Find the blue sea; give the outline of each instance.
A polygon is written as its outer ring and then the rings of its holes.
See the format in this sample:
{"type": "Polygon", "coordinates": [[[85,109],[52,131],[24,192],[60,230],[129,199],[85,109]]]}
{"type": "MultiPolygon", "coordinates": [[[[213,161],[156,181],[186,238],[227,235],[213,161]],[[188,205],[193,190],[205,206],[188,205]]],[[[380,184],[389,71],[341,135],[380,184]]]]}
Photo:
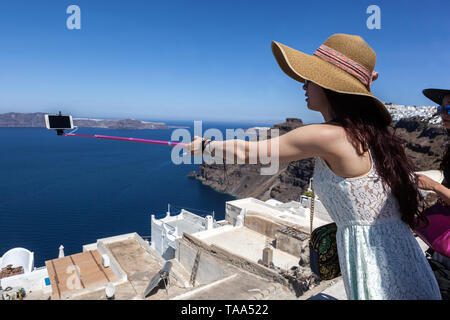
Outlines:
{"type": "MultiPolygon", "coordinates": [[[[234,199],[230,195],[219,193],[195,180],[187,177],[188,173],[199,168],[196,164],[173,164],[171,160],[171,147],[159,145],[79,137],[64,137],[44,128],[0,128],[0,256],[13,247],[23,247],[34,252],[36,267],[44,266],[46,260],[58,257],[58,248],[62,243],[66,255],[81,252],[83,244],[95,243],[97,239],[126,233],[135,232],[143,236],[150,236],[151,214],[165,214],[169,203],[172,207],[171,215],[177,214],[180,207],[191,208],[193,212],[203,215],[214,212],[216,220],[224,219],[225,212],[225,202],[234,199]]],[[[96,134],[162,140],[169,140],[174,129],[160,130],[116,130],[92,128],[81,128],[75,133],[86,134],[96,134]]],[[[270,126],[270,124],[220,123],[204,123],[202,129],[217,128],[224,132],[226,128],[248,128],[254,126],[270,126]]],[[[186,125],[193,134],[193,122],[165,122],[169,125],[186,125]]]]}

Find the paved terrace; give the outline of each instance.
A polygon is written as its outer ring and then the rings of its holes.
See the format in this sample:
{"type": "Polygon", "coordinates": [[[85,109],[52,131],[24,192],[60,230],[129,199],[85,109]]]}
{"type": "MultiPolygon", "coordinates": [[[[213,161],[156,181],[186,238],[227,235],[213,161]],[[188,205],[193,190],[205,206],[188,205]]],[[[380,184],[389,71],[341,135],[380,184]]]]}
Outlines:
{"type": "MultiPolygon", "coordinates": [[[[242,299],[246,300],[259,299],[275,295],[283,299],[296,299],[295,295],[279,283],[275,283],[251,273],[245,271],[223,261],[209,256],[210,261],[214,264],[225,270],[224,276],[213,281],[193,287],[189,285],[190,271],[188,271],[175,259],[170,260],[173,264],[170,279],[169,294],[162,288],[145,300],[161,300],[172,299],[177,300],[190,299],[194,300],[213,299],[220,299],[229,300],[242,299]]],[[[124,300],[139,300],[144,299],[142,295],[150,280],[161,268],[164,261],[148,244],[135,234],[117,236],[115,240],[101,239],[97,243],[119,266],[122,272],[126,274],[127,280],[115,286],[115,299],[124,300]]],[[[98,289],[87,291],[82,294],[74,295],[68,299],[97,300],[106,300],[104,287],[98,289]]]]}
{"type": "MultiPolygon", "coordinates": [[[[165,261],[141,238],[136,234],[130,234],[99,240],[96,244],[110,257],[112,264],[117,265],[116,272],[120,272],[126,280],[119,284],[115,285],[115,299],[122,300],[140,300],[144,299],[143,294],[153,276],[158,273],[165,261]]],[[[146,298],[148,300],[158,300],[167,299],[185,292],[190,289],[185,289],[180,277],[174,277],[172,271],[170,279],[171,283],[169,290],[169,296],[163,288],[158,290],[152,295],[146,298]]],[[[83,300],[102,300],[106,299],[104,288],[89,291],[81,295],[75,295],[70,299],[83,300]]]]}
{"type": "Polygon", "coordinates": [[[297,299],[291,291],[284,286],[278,283],[267,281],[267,280],[250,273],[240,270],[236,268],[231,275],[219,280],[206,285],[201,286],[186,293],[173,298],[175,300],[246,300],[265,300],[269,299],[274,300],[293,300],[297,299]]]}
{"type": "MultiPolygon", "coordinates": [[[[226,300],[292,300],[301,299],[280,283],[270,281],[253,273],[248,272],[215,257],[209,256],[209,259],[213,260],[227,272],[224,276],[214,281],[194,287],[188,285],[190,274],[177,260],[172,259],[173,266],[170,278],[169,294],[162,288],[145,300],[207,300],[211,299],[226,300]]],[[[111,281],[115,280],[115,300],[140,300],[144,299],[142,295],[150,280],[161,268],[162,259],[154,254],[140,237],[135,234],[130,234],[97,241],[97,246],[109,255],[112,263],[117,263],[120,269],[126,276],[126,281],[120,281],[121,273],[117,277],[110,267],[102,269],[111,281]]],[[[54,287],[52,299],[58,299],[62,294],[62,299],[79,300],[106,300],[104,288],[107,282],[106,276],[100,277],[96,261],[102,266],[100,252],[96,249],[58,259],[51,260],[46,262],[49,271],[54,265],[59,277],[58,283],[53,273],[50,277],[54,287]],[[80,274],[84,287],[80,290],[67,290],[66,282],[68,275],[63,271],[74,264],[80,267],[80,274]],[[59,296],[54,295],[59,290],[59,296]]],[[[248,237],[247,241],[256,237],[256,243],[246,242],[254,247],[262,248],[265,243],[265,237],[247,228],[240,228],[240,232],[229,232],[224,239],[216,238],[217,241],[229,242],[228,240],[234,238],[232,247],[240,247],[236,244],[242,241],[242,237],[248,237]]],[[[29,299],[47,299],[48,296],[36,296],[37,292],[27,297],[29,299]]],[[[280,262],[287,257],[279,257],[274,251],[274,255],[280,262]]],[[[252,260],[261,258],[254,254],[252,260]]],[[[298,260],[294,257],[293,264],[298,260]]],[[[92,248],[92,244],[87,246],[92,248]]]]}
{"type": "MultiPolygon", "coordinates": [[[[262,258],[263,249],[265,249],[267,237],[246,227],[241,227],[239,228],[233,228],[228,231],[210,235],[210,236],[201,239],[208,245],[213,244],[237,255],[244,257],[249,260],[256,263],[262,258]]],[[[289,269],[290,267],[298,265],[299,258],[277,249],[273,248],[273,264],[283,269],[289,269]]]]}
{"type": "MultiPolygon", "coordinates": [[[[165,261],[141,238],[136,233],[98,240],[96,244],[87,245],[83,247],[85,252],[46,262],[53,288],[53,298],[72,299],[102,300],[106,299],[104,288],[107,282],[111,280],[115,285],[115,298],[127,300],[144,299],[142,295],[150,280],[161,268],[165,261]],[[66,274],[67,268],[75,265],[80,268],[80,277],[84,287],[80,290],[68,290],[67,279],[72,274],[66,274]],[[103,267],[100,254],[107,254],[111,260],[111,266],[107,268],[103,267]]],[[[225,271],[222,276],[193,287],[188,284],[192,269],[182,265],[176,259],[172,259],[173,266],[170,278],[169,295],[162,287],[146,300],[185,299],[201,300],[206,299],[215,299],[232,300],[236,299],[251,300],[256,299],[260,300],[317,299],[323,300],[334,299],[346,299],[342,282],[339,278],[328,282],[324,282],[298,298],[283,285],[243,269],[202,251],[201,261],[209,260],[204,267],[221,268],[225,271]]],[[[209,234],[205,232],[206,237],[199,238],[208,245],[212,244],[255,263],[262,257],[262,251],[266,242],[266,237],[246,227],[236,228],[231,226],[221,227],[221,232],[209,234]]],[[[274,248],[274,263],[281,268],[298,264],[298,258],[274,248]]],[[[37,292],[27,297],[29,299],[46,299],[46,297],[36,296],[37,292]]]]}
{"type": "MultiPolygon", "coordinates": [[[[179,300],[187,299],[191,300],[216,299],[232,300],[241,299],[247,300],[258,299],[263,299],[274,294],[285,299],[296,299],[295,295],[278,283],[271,282],[254,274],[247,272],[214,257],[208,257],[213,262],[225,270],[225,275],[213,281],[193,287],[189,285],[190,271],[188,271],[175,259],[170,260],[173,264],[170,280],[168,295],[164,288],[160,288],[145,300],[168,300],[172,299],[179,300]]],[[[116,281],[115,290],[115,300],[140,300],[145,299],[142,295],[151,279],[161,268],[165,261],[144,241],[137,234],[130,234],[99,240],[96,246],[111,258],[111,264],[116,263],[119,267],[116,271],[123,272],[126,277],[125,281],[116,281]]],[[[74,300],[105,300],[105,283],[101,286],[90,287],[86,285],[82,292],[70,292],[65,294],[64,298],[74,300]]],[[[61,264],[68,261],[69,257],[65,257],[56,263],[61,264]]],[[[90,255],[91,251],[87,251],[77,255],[90,255]]],[[[85,247],[93,249],[94,245],[92,244],[85,247]]],[[[110,273],[112,268],[106,268],[110,273]]],[[[83,279],[83,271],[80,275],[83,279]]],[[[119,274],[117,278],[123,277],[119,274]]]]}

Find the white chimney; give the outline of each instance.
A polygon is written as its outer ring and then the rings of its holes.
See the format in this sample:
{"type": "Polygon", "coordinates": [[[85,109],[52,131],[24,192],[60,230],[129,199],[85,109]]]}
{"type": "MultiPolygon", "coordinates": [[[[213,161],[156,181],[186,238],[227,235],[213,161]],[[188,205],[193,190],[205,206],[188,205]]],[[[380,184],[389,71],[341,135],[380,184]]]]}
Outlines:
{"type": "Polygon", "coordinates": [[[206,219],[206,230],[214,229],[213,228],[213,219],[211,215],[207,215],[205,219],[206,219]]]}
{"type": "Polygon", "coordinates": [[[114,283],[109,282],[108,283],[105,288],[106,299],[110,300],[114,299],[115,292],[115,288],[113,284],[114,283]]]}
{"type": "Polygon", "coordinates": [[[107,254],[103,254],[102,256],[101,254],[102,259],[102,263],[105,268],[109,267],[110,265],[110,260],[108,255],[107,254]]]}
{"type": "Polygon", "coordinates": [[[65,256],[64,252],[64,248],[63,245],[60,245],[59,249],[59,253],[58,258],[61,258],[65,256]]]}

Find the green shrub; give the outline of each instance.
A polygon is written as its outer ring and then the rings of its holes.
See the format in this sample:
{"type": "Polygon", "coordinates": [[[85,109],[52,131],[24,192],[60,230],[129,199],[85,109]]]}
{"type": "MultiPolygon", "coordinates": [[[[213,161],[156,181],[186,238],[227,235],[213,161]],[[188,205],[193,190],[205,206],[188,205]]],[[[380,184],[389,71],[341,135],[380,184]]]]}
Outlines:
{"type": "Polygon", "coordinates": [[[311,197],[312,199],[313,195],[312,191],[305,191],[304,195],[308,197],[311,197]]]}

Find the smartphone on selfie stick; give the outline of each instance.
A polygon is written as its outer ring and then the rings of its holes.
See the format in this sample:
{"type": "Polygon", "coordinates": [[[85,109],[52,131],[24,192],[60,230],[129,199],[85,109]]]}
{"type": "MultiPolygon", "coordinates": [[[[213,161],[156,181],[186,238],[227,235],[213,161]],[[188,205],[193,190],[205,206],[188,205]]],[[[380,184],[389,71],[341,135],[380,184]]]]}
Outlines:
{"type": "Polygon", "coordinates": [[[101,135],[92,135],[78,134],[72,133],[78,129],[78,127],[74,126],[72,116],[68,116],[62,115],[60,110],[59,115],[51,115],[45,114],[45,120],[46,128],[50,130],[56,130],[58,136],[72,136],[104,139],[124,141],[144,143],[172,146],[172,147],[177,146],[186,147],[188,144],[181,142],[156,140],[135,138],[125,137],[121,137],[101,135]],[[69,133],[64,133],[64,130],[73,130],[71,129],[76,129],[69,133]]]}
{"type": "Polygon", "coordinates": [[[66,116],[62,115],[60,110],[59,115],[53,115],[45,114],[45,120],[46,128],[48,129],[55,130],[57,131],[57,135],[62,135],[64,134],[64,130],[69,130],[74,129],[72,116],[66,116]]]}

